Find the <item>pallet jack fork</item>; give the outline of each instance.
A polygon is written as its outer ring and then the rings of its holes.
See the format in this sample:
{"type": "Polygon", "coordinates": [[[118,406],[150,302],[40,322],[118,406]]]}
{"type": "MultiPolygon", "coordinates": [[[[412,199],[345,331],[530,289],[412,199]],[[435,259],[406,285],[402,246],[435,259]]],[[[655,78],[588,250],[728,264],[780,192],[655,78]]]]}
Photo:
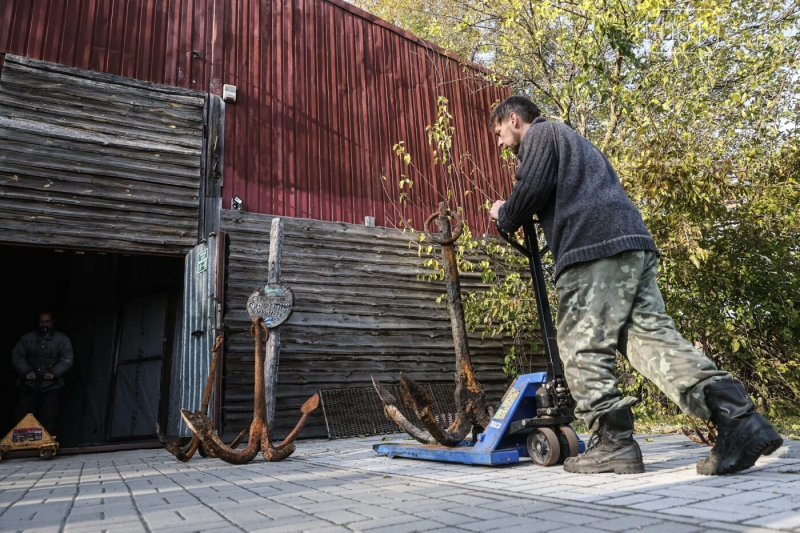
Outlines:
{"type": "Polygon", "coordinates": [[[575,419],[570,413],[572,400],[564,375],[558,350],[542,267],[541,257],[548,249],[539,250],[537,227],[531,219],[523,225],[524,245],[519,244],[510,236],[500,231],[501,236],[529,259],[531,273],[547,364],[547,372],[519,375],[506,393],[498,409],[483,432],[476,435],[472,441],[466,440],[454,447],[416,444],[377,444],[372,447],[376,453],[392,458],[399,457],[479,465],[496,465],[516,463],[523,457],[530,457],[533,463],[543,466],[553,466],[584,451],[585,445],[569,425],[575,419]]]}
{"type": "Polygon", "coordinates": [[[51,436],[43,426],[38,421],[33,414],[29,413],[0,441],[0,459],[10,452],[29,450],[39,450],[40,457],[44,459],[50,459],[58,452],[59,444],[56,440],[55,436],[51,436]]]}

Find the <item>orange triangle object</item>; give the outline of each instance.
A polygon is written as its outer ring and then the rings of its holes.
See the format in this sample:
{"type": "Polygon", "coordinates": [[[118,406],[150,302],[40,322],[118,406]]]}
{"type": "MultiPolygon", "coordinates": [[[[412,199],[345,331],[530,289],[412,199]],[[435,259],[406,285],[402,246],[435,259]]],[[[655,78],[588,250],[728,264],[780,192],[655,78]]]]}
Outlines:
{"type": "Polygon", "coordinates": [[[4,453],[22,450],[39,449],[41,454],[45,451],[51,451],[55,454],[59,445],[54,436],[50,435],[44,427],[38,421],[33,414],[29,413],[0,441],[0,458],[4,453]]]}

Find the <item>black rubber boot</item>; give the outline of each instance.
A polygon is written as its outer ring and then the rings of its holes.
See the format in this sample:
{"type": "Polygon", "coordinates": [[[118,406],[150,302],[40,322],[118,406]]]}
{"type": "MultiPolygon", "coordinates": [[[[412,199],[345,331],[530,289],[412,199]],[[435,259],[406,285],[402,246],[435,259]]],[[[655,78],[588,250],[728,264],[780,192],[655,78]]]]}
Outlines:
{"type": "Polygon", "coordinates": [[[611,410],[599,418],[599,430],[593,434],[585,452],[577,457],[565,459],[564,468],[566,472],[587,474],[611,472],[619,474],[628,474],[643,473],[645,469],[639,444],[633,439],[633,416],[630,408],[611,410]]]}
{"type": "Polygon", "coordinates": [[[770,455],[782,445],[783,440],[766,419],[754,410],[754,406],[741,382],[737,380],[722,380],[709,383],[704,390],[705,398],[711,413],[711,419],[717,431],[716,443],[708,456],[697,463],[697,473],[704,475],[720,475],[729,474],[750,468],[761,455],[770,455]]]}

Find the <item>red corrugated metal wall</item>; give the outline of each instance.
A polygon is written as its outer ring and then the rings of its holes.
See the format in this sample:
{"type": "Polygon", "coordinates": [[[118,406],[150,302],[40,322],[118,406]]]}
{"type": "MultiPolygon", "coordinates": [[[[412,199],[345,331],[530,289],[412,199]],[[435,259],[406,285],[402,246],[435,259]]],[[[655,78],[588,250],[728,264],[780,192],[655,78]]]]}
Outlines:
{"type": "Polygon", "coordinates": [[[417,227],[451,188],[455,193],[452,204],[464,205],[478,233],[487,231],[486,216],[477,209],[486,198],[503,198],[510,190],[509,173],[503,168],[486,123],[492,104],[510,94],[508,89],[485,83],[478,69],[467,68],[414,37],[340,0],[0,0],[0,51],[98,71],[220,94],[223,82],[238,86],[238,103],[227,106],[223,206],[229,206],[232,195],[242,197],[246,211],[362,224],[365,216],[375,216],[377,225],[396,225],[399,219],[411,218],[417,227]],[[439,93],[448,97],[456,131],[454,151],[457,156],[472,155],[459,182],[449,184],[442,169],[434,168],[424,128],[436,119],[436,100],[439,93]],[[403,139],[421,175],[405,167],[392,152],[392,146],[403,139]],[[404,172],[414,181],[410,205],[401,208],[397,181],[404,172]]]}

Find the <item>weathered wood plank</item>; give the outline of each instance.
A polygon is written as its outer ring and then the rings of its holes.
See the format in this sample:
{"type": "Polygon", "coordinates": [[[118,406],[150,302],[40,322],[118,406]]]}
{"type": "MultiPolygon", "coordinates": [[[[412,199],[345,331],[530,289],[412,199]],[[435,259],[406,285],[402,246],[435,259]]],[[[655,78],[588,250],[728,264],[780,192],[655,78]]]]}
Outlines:
{"type": "Polygon", "coordinates": [[[202,113],[202,107],[186,106],[177,103],[148,100],[121,101],[109,98],[87,98],[79,93],[73,94],[60,94],[42,90],[37,86],[27,83],[17,84],[16,76],[8,76],[0,86],[0,93],[5,101],[14,106],[30,106],[31,97],[35,97],[40,107],[62,107],[74,112],[80,110],[90,114],[96,114],[100,120],[115,120],[110,115],[126,115],[136,120],[151,121],[158,126],[168,128],[170,124],[189,126],[196,122],[198,113],[202,113]]]}
{"type": "Polygon", "coordinates": [[[4,142],[13,141],[39,147],[53,148],[108,160],[142,161],[146,163],[154,163],[163,169],[173,169],[184,172],[188,170],[194,172],[198,170],[197,154],[184,154],[162,149],[158,152],[151,152],[107,145],[86,143],[79,140],[69,140],[27,132],[21,129],[0,129],[0,139],[4,142]]]}
{"type": "Polygon", "coordinates": [[[114,75],[43,61],[11,54],[5,54],[5,64],[13,69],[17,65],[24,66],[44,73],[51,72],[63,73],[73,77],[83,78],[110,83],[116,85],[127,85],[138,88],[167,95],[177,95],[198,100],[203,100],[203,93],[196,91],[175,86],[163,85],[150,82],[130,79],[114,75]]]}
{"type": "Polygon", "coordinates": [[[94,192],[99,189],[119,189],[128,193],[135,192],[168,201],[174,199],[179,200],[189,198],[194,203],[198,198],[199,190],[196,184],[177,178],[173,184],[155,184],[149,181],[139,181],[126,174],[98,168],[94,169],[77,166],[67,168],[59,161],[46,157],[24,160],[17,154],[12,155],[0,154],[3,175],[11,175],[12,181],[9,185],[21,185],[25,179],[37,180],[45,180],[45,183],[60,182],[66,187],[73,185],[83,189],[89,188],[88,193],[94,192]]]}
{"type": "Polygon", "coordinates": [[[42,90],[34,81],[28,86],[13,86],[5,81],[0,87],[0,98],[7,116],[24,119],[26,116],[51,117],[74,128],[95,130],[96,127],[104,127],[123,132],[126,137],[137,138],[149,138],[147,134],[155,131],[164,136],[164,144],[181,144],[189,140],[192,146],[198,137],[202,138],[202,132],[197,132],[195,126],[198,117],[189,116],[185,117],[167,116],[159,109],[153,109],[148,102],[126,102],[115,105],[113,98],[95,102],[95,105],[86,105],[91,102],[79,95],[75,95],[70,98],[61,97],[53,98],[52,91],[42,90]]]}
{"type": "Polygon", "coordinates": [[[55,170],[62,168],[68,171],[76,171],[110,177],[116,177],[137,182],[157,184],[163,187],[177,186],[182,187],[197,188],[199,170],[196,166],[192,167],[163,164],[157,157],[147,162],[128,157],[127,153],[111,157],[99,155],[84,150],[64,149],[48,139],[41,138],[35,143],[21,142],[15,137],[10,139],[8,133],[0,129],[0,139],[4,144],[4,150],[10,156],[16,156],[9,159],[23,162],[27,159],[34,158],[38,161],[50,160],[54,166],[47,167],[55,170]]]}
{"type": "Polygon", "coordinates": [[[78,87],[86,89],[89,94],[103,93],[110,94],[116,94],[127,97],[151,99],[156,101],[173,102],[187,105],[203,107],[204,101],[202,93],[189,94],[176,91],[165,91],[163,86],[146,82],[131,83],[129,79],[112,75],[105,77],[89,76],[87,70],[81,69],[71,69],[62,65],[51,64],[49,65],[35,64],[18,56],[12,57],[11,61],[7,55],[6,60],[0,81],[4,81],[7,76],[17,75],[25,73],[41,80],[41,87],[57,91],[65,86],[72,88],[78,87]]]}
{"type": "Polygon", "coordinates": [[[0,154],[0,163],[5,169],[0,178],[3,187],[10,189],[24,189],[37,191],[45,194],[49,193],[71,195],[89,198],[95,197],[118,202],[123,204],[136,203],[163,205],[174,207],[184,207],[196,212],[198,203],[198,192],[190,189],[184,189],[178,194],[165,191],[159,195],[157,190],[144,190],[121,185],[113,186],[104,185],[102,180],[88,177],[73,175],[73,179],[64,179],[64,173],[52,174],[48,177],[46,172],[33,169],[25,169],[13,164],[7,164],[2,154],[0,154]],[[15,172],[10,177],[4,172],[15,172]]]}
{"type": "Polygon", "coordinates": [[[39,217],[50,220],[58,219],[70,223],[74,216],[76,221],[81,221],[85,224],[87,220],[112,223],[127,224],[135,223],[145,226],[168,226],[190,230],[196,227],[195,223],[186,216],[162,216],[155,213],[142,214],[120,210],[96,208],[78,213],[68,207],[63,207],[59,205],[37,202],[7,201],[0,195],[0,209],[12,213],[18,218],[31,217],[39,217]]]}
{"type": "Polygon", "coordinates": [[[154,153],[161,153],[166,150],[172,153],[194,156],[198,158],[198,168],[201,151],[200,142],[196,148],[176,145],[167,145],[157,142],[142,140],[127,139],[118,135],[94,133],[86,131],[77,130],[67,127],[40,122],[26,121],[11,119],[0,115],[0,128],[67,140],[76,140],[82,142],[133,150],[137,150],[154,153]]]}
{"type": "MultiPolygon", "coordinates": [[[[278,384],[278,372],[280,355],[281,337],[281,328],[275,328],[271,333],[267,342],[264,367],[265,379],[265,387],[267,402],[267,419],[269,427],[273,426],[275,410],[275,395],[278,384]]],[[[281,265],[283,245],[283,234],[284,226],[282,218],[276,218],[271,221],[270,236],[270,244],[267,274],[267,282],[272,283],[277,283],[281,281],[281,265]]]]}
{"type": "Polygon", "coordinates": [[[128,241],[111,238],[102,240],[88,236],[75,237],[70,234],[58,235],[54,233],[28,233],[21,231],[2,231],[0,235],[0,242],[8,244],[17,244],[29,246],[54,246],[54,236],[59,237],[56,246],[60,248],[73,249],[107,251],[118,251],[123,250],[127,253],[137,253],[159,255],[171,255],[184,256],[183,248],[165,246],[165,242],[159,242],[155,244],[151,244],[135,240],[128,241]]]}
{"type": "Polygon", "coordinates": [[[20,122],[44,122],[55,127],[60,127],[71,130],[77,136],[81,137],[85,134],[111,135],[137,142],[150,142],[161,143],[165,147],[181,147],[187,149],[201,149],[202,143],[202,137],[183,133],[176,128],[175,132],[167,134],[154,128],[150,130],[129,128],[120,125],[106,124],[87,118],[65,116],[57,110],[50,110],[40,109],[33,111],[4,105],[2,109],[5,116],[12,120],[20,122]]]}
{"type": "MultiPolygon", "coordinates": [[[[185,235],[177,235],[166,229],[156,230],[141,233],[121,228],[116,231],[109,229],[104,231],[97,227],[87,227],[79,225],[66,225],[62,221],[54,220],[48,223],[40,219],[37,224],[32,224],[25,221],[19,221],[0,213],[0,219],[3,230],[1,238],[11,238],[13,234],[52,236],[60,235],[72,237],[85,237],[91,240],[107,239],[121,243],[128,242],[140,242],[148,244],[160,244],[170,246],[185,246],[187,242],[193,242],[196,238],[193,234],[185,235]]],[[[124,246],[119,250],[125,250],[124,246]]]]}
{"type": "MultiPolygon", "coordinates": [[[[120,212],[153,213],[161,215],[180,217],[190,217],[197,211],[187,208],[150,204],[139,204],[135,202],[122,202],[101,198],[80,197],[73,194],[62,194],[49,191],[38,194],[34,201],[44,204],[50,204],[65,207],[94,207],[113,210],[120,212]]],[[[0,182],[0,201],[13,202],[32,202],[31,194],[22,189],[5,188],[0,182]]],[[[4,177],[0,172],[0,180],[4,177]]],[[[81,211],[75,211],[78,216],[81,211]]]]}

